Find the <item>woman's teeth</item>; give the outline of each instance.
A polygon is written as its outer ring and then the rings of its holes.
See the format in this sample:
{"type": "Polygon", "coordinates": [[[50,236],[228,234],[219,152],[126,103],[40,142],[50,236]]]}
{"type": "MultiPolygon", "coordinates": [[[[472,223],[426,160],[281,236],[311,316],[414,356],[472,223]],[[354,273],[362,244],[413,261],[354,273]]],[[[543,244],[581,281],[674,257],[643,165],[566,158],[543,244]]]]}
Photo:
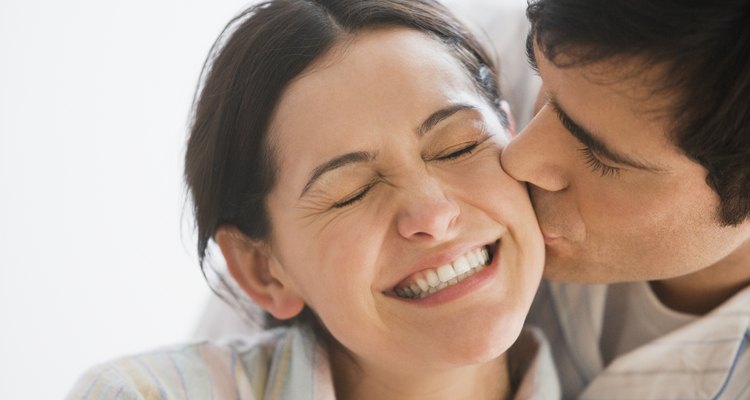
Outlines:
{"type": "Polygon", "coordinates": [[[462,281],[487,266],[490,261],[490,254],[487,247],[484,247],[471,250],[457,258],[453,262],[441,266],[436,269],[430,269],[421,271],[411,276],[398,285],[394,291],[399,297],[413,299],[423,298],[462,281]]]}

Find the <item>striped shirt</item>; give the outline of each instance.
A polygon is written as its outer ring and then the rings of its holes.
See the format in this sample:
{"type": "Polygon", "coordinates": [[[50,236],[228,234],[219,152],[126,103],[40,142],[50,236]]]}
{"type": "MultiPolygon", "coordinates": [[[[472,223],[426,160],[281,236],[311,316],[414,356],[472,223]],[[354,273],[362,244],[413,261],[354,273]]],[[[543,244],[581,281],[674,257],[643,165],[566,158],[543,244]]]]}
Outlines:
{"type": "MultiPolygon", "coordinates": [[[[750,351],[747,344],[750,339],[750,288],[746,288],[711,312],[614,358],[605,364],[601,346],[604,329],[605,313],[609,287],[605,285],[580,285],[545,282],[541,286],[528,321],[542,327],[551,344],[565,399],[579,399],[697,400],[701,399],[750,400],[750,351]]],[[[648,285],[641,281],[624,285],[648,285]]]]}
{"type": "MultiPolygon", "coordinates": [[[[81,377],[67,398],[72,400],[109,399],[190,399],[313,400],[325,400],[336,399],[327,354],[306,329],[288,328],[266,331],[250,339],[240,339],[224,343],[204,342],[162,349],[154,352],[128,357],[96,367],[81,377]]],[[[517,386],[515,400],[546,399],[560,399],[560,391],[550,350],[539,331],[526,329],[510,351],[511,375],[517,386]]]]}

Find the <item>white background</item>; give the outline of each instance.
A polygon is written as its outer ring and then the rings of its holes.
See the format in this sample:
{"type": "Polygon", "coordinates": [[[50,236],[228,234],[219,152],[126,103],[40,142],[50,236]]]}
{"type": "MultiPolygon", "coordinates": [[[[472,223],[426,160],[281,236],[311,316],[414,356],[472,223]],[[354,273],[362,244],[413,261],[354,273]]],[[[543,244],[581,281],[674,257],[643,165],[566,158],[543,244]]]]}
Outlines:
{"type": "MultiPolygon", "coordinates": [[[[202,63],[212,43],[227,21],[248,3],[237,0],[216,2],[192,0],[106,2],[91,0],[0,0],[0,399],[61,399],[84,370],[108,359],[190,339],[209,294],[196,261],[193,236],[183,221],[190,221],[190,209],[185,207],[182,161],[189,108],[202,63]]],[[[513,42],[513,60],[524,73],[523,44],[517,35],[493,34],[494,38],[513,42]]],[[[537,93],[521,85],[525,80],[509,79],[510,94],[537,93]]],[[[488,5],[512,4],[521,20],[523,0],[487,0],[488,5]]],[[[505,22],[486,19],[487,26],[502,26],[505,22]]],[[[515,26],[523,36],[525,27],[515,26]]]]}
{"type": "Polygon", "coordinates": [[[190,209],[184,206],[184,190],[181,173],[188,112],[202,63],[212,43],[227,21],[246,5],[246,1],[130,1],[126,2],[29,0],[0,1],[0,399],[61,399],[84,369],[117,356],[189,339],[209,292],[198,267],[190,229],[183,229],[181,219],[190,220],[190,209]]]}

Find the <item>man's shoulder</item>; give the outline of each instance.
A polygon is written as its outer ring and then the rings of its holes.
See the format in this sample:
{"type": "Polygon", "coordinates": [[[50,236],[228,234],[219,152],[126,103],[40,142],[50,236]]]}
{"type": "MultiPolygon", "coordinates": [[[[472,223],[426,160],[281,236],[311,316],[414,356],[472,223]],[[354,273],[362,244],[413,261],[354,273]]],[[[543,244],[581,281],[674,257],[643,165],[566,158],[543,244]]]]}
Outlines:
{"type": "MultiPolygon", "coordinates": [[[[627,398],[663,398],[666,393],[677,398],[703,393],[722,393],[729,398],[750,399],[750,386],[746,378],[750,372],[750,355],[747,351],[750,325],[750,288],[746,288],[708,314],[695,319],[675,330],[640,345],[628,353],[617,356],[611,363],[605,364],[601,351],[602,328],[607,314],[616,308],[607,307],[608,299],[623,301],[628,293],[631,297],[641,295],[647,283],[639,282],[608,285],[582,285],[545,282],[541,286],[527,321],[542,328],[550,343],[566,398],[578,397],[589,398],[627,398]]],[[[628,307],[633,307],[639,302],[627,302],[628,307]]]]}

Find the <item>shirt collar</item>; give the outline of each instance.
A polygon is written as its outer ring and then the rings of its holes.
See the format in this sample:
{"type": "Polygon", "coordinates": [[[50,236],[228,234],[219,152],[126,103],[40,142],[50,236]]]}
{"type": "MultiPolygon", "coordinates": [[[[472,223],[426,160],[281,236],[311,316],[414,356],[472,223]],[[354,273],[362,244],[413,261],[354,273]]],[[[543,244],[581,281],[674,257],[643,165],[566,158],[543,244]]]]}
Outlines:
{"type": "Polygon", "coordinates": [[[648,399],[663,398],[667,387],[671,398],[692,398],[699,394],[704,394],[706,398],[713,398],[721,392],[731,377],[734,367],[745,348],[749,337],[750,319],[750,288],[746,288],[706,316],[617,358],[593,379],[581,396],[582,399],[648,399]]]}
{"type": "Polygon", "coordinates": [[[527,326],[522,332],[515,344],[509,349],[508,358],[511,371],[511,378],[515,392],[514,400],[539,399],[559,399],[561,395],[561,390],[549,344],[541,331],[536,328],[527,326]]]}

